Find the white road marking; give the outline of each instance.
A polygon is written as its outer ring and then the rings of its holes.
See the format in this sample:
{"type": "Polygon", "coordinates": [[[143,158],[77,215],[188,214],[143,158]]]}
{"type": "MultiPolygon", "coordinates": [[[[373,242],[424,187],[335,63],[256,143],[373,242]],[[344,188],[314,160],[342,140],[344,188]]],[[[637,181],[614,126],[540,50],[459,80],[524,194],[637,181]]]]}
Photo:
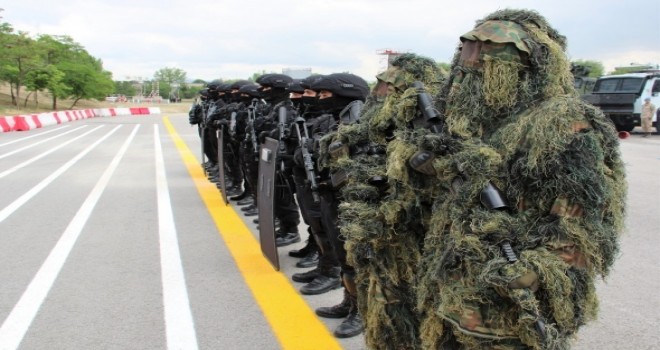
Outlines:
{"type": "Polygon", "coordinates": [[[93,149],[121,127],[120,124],[108,133],[91,145],[77,155],[55,171],[54,172],[16,200],[0,211],[0,222],[2,222],[9,216],[17,210],[28,201],[61,175],[93,149]]]}
{"type": "Polygon", "coordinates": [[[33,135],[28,136],[24,137],[2,144],[0,144],[0,147],[2,147],[29,139],[51,133],[52,132],[59,131],[65,128],[69,128],[68,124],[67,126],[63,126],[58,128],[33,134],[33,135]]]}
{"type": "Polygon", "coordinates": [[[72,143],[81,138],[103,127],[102,125],[95,128],[65,142],[43,153],[24,162],[5,171],[0,173],[0,179],[28,165],[46,156],[67,145],[72,143]]]}
{"type": "Polygon", "coordinates": [[[168,349],[198,349],[196,335],[194,327],[180,254],[177,235],[168,186],[162,149],[160,141],[158,124],[154,126],[157,194],[159,225],[161,266],[163,291],[164,315],[165,319],[167,343],[168,349]]]}
{"type": "Polygon", "coordinates": [[[0,343],[3,349],[17,349],[27,331],[43,302],[47,296],[85,225],[118,165],[126,152],[140,125],[136,125],[133,131],[117,153],[84,202],[31,282],[0,328],[0,343]]]}
{"type": "Polygon", "coordinates": [[[56,135],[50,137],[34,143],[28,145],[10,152],[0,155],[0,159],[2,159],[12,155],[33,147],[46,142],[60,137],[73,132],[79,129],[87,127],[87,125],[83,125],[75,129],[70,130],[60,134],[56,135]]]}

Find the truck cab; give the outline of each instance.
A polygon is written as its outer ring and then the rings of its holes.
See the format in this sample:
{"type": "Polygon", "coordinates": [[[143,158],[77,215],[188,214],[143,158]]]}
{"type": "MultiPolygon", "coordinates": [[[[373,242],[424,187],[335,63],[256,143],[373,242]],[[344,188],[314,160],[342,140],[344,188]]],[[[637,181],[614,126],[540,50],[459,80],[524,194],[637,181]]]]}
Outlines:
{"type": "MultiPolygon", "coordinates": [[[[598,79],[595,84],[591,94],[587,94],[582,96],[584,100],[600,108],[606,116],[610,118],[616,127],[617,131],[631,131],[637,126],[641,126],[641,120],[640,118],[642,101],[647,97],[651,98],[651,102],[657,107],[660,106],[660,70],[657,70],[639,72],[617,75],[603,76],[598,79]]],[[[657,127],[658,112],[653,117],[653,125],[657,127]]]]}

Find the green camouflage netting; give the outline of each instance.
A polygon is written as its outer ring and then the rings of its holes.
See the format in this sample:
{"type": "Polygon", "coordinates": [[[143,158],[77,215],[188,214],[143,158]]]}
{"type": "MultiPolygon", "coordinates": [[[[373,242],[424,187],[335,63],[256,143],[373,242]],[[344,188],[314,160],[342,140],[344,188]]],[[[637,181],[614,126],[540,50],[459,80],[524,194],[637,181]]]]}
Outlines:
{"type": "Polygon", "coordinates": [[[391,85],[390,94],[384,99],[371,98],[363,110],[360,123],[348,126],[341,126],[334,140],[340,140],[351,148],[352,154],[350,158],[337,159],[331,166],[348,170],[352,178],[342,190],[344,200],[340,205],[341,232],[345,239],[349,263],[356,268],[359,294],[358,303],[365,322],[365,337],[368,347],[379,349],[419,349],[418,320],[414,289],[417,267],[419,263],[425,223],[430,214],[426,207],[420,205],[421,201],[432,201],[432,194],[427,189],[426,179],[417,174],[408,172],[407,159],[424,141],[425,130],[416,131],[412,129],[412,121],[417,113],[417,91],[409,86],[414,80],[423,82],[431,94],[436,94],[442,81],[441,71],[432,60],[412,54],[404,54],[393,61],[393,67],[379,76],[380,80],[391,85]],[[375,186],[373,179],[386,179],[382,186],[375,186]]]}
{"type": "Polygon", "coordinates": [[[583,324],[596,317],[597,303],[594,280],[607,275],[618,253],[618,241],[623,225],[626,182],[614,129],[598,110],[578,99],[571,85],[570,67],[564,53],[565,41],[537,12],[522,10],[502,10],[488,16],[476,25],[502,20],[516,23],[527,32],[519,36],[531,53],[518,63],[501,56],[482,56],[482,67],[466,69],[460,65],[460,52],[455,57],[449,83],[442,89],[447,122],[453,137],[445,156],[439,155],[433,163],[436,173],[428,182],[434,184],[432,212],[424,238],[423,255],[416,282],[421,348],[436,349],[451,343],[454,348],[477,349],[568,349],[572,338],[583,324]],[[480,192],[490,183],[501,189],[511,209],[499,211],[486,209],[480,200],[480,192]],[[501,251],[504,241],[510,242],[519,261],[510,264],[501,251]],[[513,84],[519,86],[514,97],[510,96],[513,84]],[[537,329],[542,320],[545,339],[537,329]]]}

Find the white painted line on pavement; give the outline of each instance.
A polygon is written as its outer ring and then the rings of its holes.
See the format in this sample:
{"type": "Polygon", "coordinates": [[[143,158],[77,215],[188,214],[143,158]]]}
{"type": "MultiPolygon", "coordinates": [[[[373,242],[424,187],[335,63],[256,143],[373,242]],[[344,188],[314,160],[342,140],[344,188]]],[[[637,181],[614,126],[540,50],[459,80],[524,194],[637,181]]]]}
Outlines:
{"type": "Polygon", "coordinates": [[[103,125],[97,127],[63,143],[43,153],[24,162],[5,171],[0,173],[0,179],[28,165],[46,156],[67,145],[72,143],[77,140],[103,127],[103,125]]]}
{"type": "Polygon", "coordinates": [[[61,175],[83,157],[122,126],[120,124],[108,133],[91,145],[77,155],[55,171],[50,175],[9,205],[0,211],[0,222],[2,222],[10,215],[17,210],[28,201],[61,175]]]}
{"type": "Polygon", "coordinates": [[[36,137],[38,137],[49,133],[62,130],[62,129],[70,127],[70,126],[66,125],[68,126],[63,126],[58,128],[38,133],[28,136],[24,137],[2,144],[0,144],[0,147],[2,147],[29,139],[36,137]]]}
{"type": "Polygon", "coordinates": [[[79,129],[87,127],[87,125],[83,125],[75,129],[67,131],[58,135],[53,136],[37,142],[28,145],[10,152],[0,155],[0,159],[2,159],[27,149],[31,148],[40,144],[60,137],[73,132],[79,129]]]}
{"type": "Polygon", "coordinates": [[[124,143],[96,184],[50,253],[9,315],[0,328],[0,343],[3,349],[17,349],[23,338],[60,272],[78,238],[119,163],[126,152],[140,125],[136,125],[129,137],[124,143]]]}
{"type": "Polygon", "coordinates": [[[156,171],[160,244],[161,269],[162,273],[163,297],[167,342],[168,349],[198,349],[197,340],[192,317],[179,248],[176,228],[172,210],[158,125],[156,124],[154,128],[156,171]]]}

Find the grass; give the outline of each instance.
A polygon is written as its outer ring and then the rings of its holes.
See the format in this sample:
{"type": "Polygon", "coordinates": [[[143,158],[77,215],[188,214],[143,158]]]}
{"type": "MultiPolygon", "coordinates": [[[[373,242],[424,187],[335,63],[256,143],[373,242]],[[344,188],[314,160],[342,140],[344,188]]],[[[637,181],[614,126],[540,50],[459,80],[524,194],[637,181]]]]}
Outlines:
{"type": "MultiPolygon", "coordinates": [[[[5,83],[0,83],[0,116],[10,116],[15,115],[40,113],[53,111],[51,107],[52,103],[51,96],[46,93],[38,93],[38,106],[35,101],[32,94],[24,107],[25,98],[30,93],[24,89],[21,89],[20,108],[12,105],[9,85],[5,83]]],[[[128,102],[124,103],[113,103],[104,101],[90,100],[79,100],[73,108],[74,109],[118,108],[121,107],[160,107],[162,113],[187,113],[192,103],[192,100],[184,100],[180,103],[140,103],[140,104],[128,102]]],[[[68,110],[74,100],[57,100],[58,110],[68,110]]]]}

